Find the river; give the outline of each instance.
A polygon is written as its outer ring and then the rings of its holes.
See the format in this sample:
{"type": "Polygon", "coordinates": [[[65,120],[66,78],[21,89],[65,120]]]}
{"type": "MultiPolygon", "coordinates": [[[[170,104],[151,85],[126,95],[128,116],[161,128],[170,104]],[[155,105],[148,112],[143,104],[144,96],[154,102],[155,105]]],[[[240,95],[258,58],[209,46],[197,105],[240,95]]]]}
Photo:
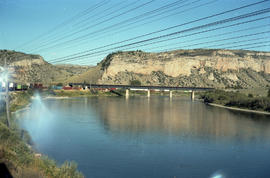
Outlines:
{"type": "Polygon", "coordinates": [[[67,160],[75,160],[78,164],[78,168],[86,177],[103,178],[125,177],[134,178],[143,177],[148,178],[153,177],[158,178],[171,177],[198,178],[219,176],[243,178],[256,177],[270,177],[270,118],[266,116],[239,112],[205,105],[197,100],[193,102],[186,98],[175,97],[171,100],[164,96],[154,96],[149,99],[140,96],[127,99],[119,97],[101,97],[85,98],[51,99],[44,100],[34,99],[30,109],[16,113],[20,125],[29,132],[35,144],[35,148],[40,152],[56,160],[59,164],[67,160]]]}

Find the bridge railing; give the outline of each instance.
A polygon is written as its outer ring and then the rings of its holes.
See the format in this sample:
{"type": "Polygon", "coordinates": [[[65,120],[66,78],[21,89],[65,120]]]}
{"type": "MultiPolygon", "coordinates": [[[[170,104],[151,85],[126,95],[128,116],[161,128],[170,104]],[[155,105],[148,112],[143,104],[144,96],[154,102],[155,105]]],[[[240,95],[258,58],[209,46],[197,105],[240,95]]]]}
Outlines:
{"type": "Polygon", "coordinates": [[[142,89],[155,90],[155,89],[162,90],[184,90],[201,91],[214,90],[214,88],[204,87],[185,87],[167,86],[141,86],[123,85],[119,85],[101,84],[94,84],[76,83],[69,83],[70,86],[86,86],[90,88],[104,88],[108,89],[112,88],[123,89],[142,89]]]}

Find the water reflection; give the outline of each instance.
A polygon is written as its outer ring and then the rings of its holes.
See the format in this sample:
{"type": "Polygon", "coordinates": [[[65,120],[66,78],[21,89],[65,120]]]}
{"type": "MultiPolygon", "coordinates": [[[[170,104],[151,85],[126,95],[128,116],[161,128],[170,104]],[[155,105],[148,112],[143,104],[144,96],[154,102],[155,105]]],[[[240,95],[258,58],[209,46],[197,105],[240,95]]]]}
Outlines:
{"type": "Polygon", "coordinates": [[[124,102],[120,99],[114,99],[108,98],[89,100],[90,105],[100,117],[98,118],[105,128],[112,132],[122,134],[122,133],[129,134],[134,133],[132,134],[152,133],[150,132],[184,136],[201,137],[199,138],[205,137],[213,139],[231,139],[245,141],[257,139],[262,140],[270,140],[270,118],[260,115],[255,115],[233,112],[228,110],[207,106],[199,102],[191,102],[187,99],[175,99],[171,103],[168,97],[151,98],[151,100],[137,97],[130,100],[125,100],[124,102]]]}
{"type": "Polygon", "coordinates": [[[80,98],[58,100],[54,99],[33,102],[32,108],[16,116],[20,120],[21,126],[28,130],[39,151],[52,157],[61,162],[68,160],[75,160],[79,165],[79,169],[88,177],[199,177],[208,177],[221,173],[230,177],[270,177],[268,166],[270,162],[268,158],[270,142],[270,119],[264,116],[240,113],[218,108],[207,106],[199,102],[192,102],[188,99],[180,98],[157,97],[153,96],[149,100],[145,97],[130,97],[129,99],[114,97],[80,98]]]}

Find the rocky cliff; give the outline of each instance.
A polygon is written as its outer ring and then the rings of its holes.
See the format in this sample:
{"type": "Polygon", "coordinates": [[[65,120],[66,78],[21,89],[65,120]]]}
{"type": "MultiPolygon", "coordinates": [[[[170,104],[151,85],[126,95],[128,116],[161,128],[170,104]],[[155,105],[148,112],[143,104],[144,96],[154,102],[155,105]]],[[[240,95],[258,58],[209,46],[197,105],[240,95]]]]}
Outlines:
{"type": "Polygon", "coordinates": [[[65,82],[66,80],[74,75],[77,75],[87,71],[90,67],[76,66],[55,66],[45,61],[41,56],[37,55],[26,54],[24,53],[6,50],[0,50],[0,66],[4,66],[4,58],[6,58],[8,66],[12,76],[11,81],[25,84],[30,83],[42,83],[46,85],[53,83],[65,82]]]}
{"type": "Polygon", "coordinates": [[[30,83],[34,83],[38,82],[48,84],[60,82],[64,83],[71,82],[81,82],[107,84],[130,84],[131,81],[138,80],[144,85],[188,86],[226,88],[243,88],[266,87],[270,86],[270,52],[263,52],[236,50],[195,49],[197,50],[180,50],[158,53],[148,53],[140,51],[117,52],[110,54],[97,65],[93,67],[65,65],[52,65],[48,63],[39,55],[32,55],[11,51],[0,51],[0,66],[4,65],[4,54],[7,58],[8,64],[13,72],[15,82],[30,83]]]}
{"type": "Polygon", "coordinates": [[[242,51],[244,50],[219,50],[198,49],[194,50],[180,50],[158,53],[148,53],[140,51],[119,52],[108,55],[98,66],[103,72],[100,78],[95,82],[107,84],[128,84],[133,80],[137,80],[141,81],[142,85],[158,85],[181,86],[213,87],[224,88],[240,88],[263,87],[270,85],[270,52],[242,51]]]}

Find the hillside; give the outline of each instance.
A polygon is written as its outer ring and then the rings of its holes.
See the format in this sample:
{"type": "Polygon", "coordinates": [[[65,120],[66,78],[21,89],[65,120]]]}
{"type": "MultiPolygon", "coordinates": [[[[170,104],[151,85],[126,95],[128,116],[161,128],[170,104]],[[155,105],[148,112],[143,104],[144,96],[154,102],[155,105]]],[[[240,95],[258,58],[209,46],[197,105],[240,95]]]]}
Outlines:
{"type": "Polygon", "coordinates": [[[141,51],[136,51],[118,52],[110,54],[106,57],[96,66],[62,65],[53,65],[48,63],[40,55],[33,55],[12,51],[6,51],[0,50],[0,65],[3,66],[4,62],[3,58],[4,52],[7,57],[8,64],[13,72],[15,82],[30,83],[40,82],[45,84],[58,83],[78,82],[110,84],[128,84],[134,80],[139,80],[142,85],[156,85],[179,86],[213,87],[220,88],[254,88],[270,86],[270,52],[262,52],[238,50],[197,49],[195,50],[178,50],[159,53],[149,53],[141,51]]]}
{"type": "Polygon", "coordinates": [[[138,51],[119,52],[110,54],[95,67],[83,74],[75,78],[88,81],[88,78],[98,73],[100,77],[96,80],[92,80],[92,83],[115,84],[128,84],[133,80],[137,80],[141,81],[142,85],[157,85],[180,86],[214,87],[221,88],[242,88],[265,87],[270,85],[270,53],[263,52],[236,50],[195,49],[197,50],[180,50],[158,53],[149,53],[138,51]]]}
{"type": "Polygon", "coordinates": [[[53,83],[65,82],[69,78],[75,75],[78,75],[87,71],[90,68],[86,66],[60,65],[55,66],[45,61],[41,56],[37,55],[27,54],[19,52],[13,51],[4,50],[0,50],[0,66],[4,66],[4,55],[7,59],[7,63],[12,74],[13,78],[12,81],[25,84],[30,83],[42,83],[46,85],[53,83]]]}

